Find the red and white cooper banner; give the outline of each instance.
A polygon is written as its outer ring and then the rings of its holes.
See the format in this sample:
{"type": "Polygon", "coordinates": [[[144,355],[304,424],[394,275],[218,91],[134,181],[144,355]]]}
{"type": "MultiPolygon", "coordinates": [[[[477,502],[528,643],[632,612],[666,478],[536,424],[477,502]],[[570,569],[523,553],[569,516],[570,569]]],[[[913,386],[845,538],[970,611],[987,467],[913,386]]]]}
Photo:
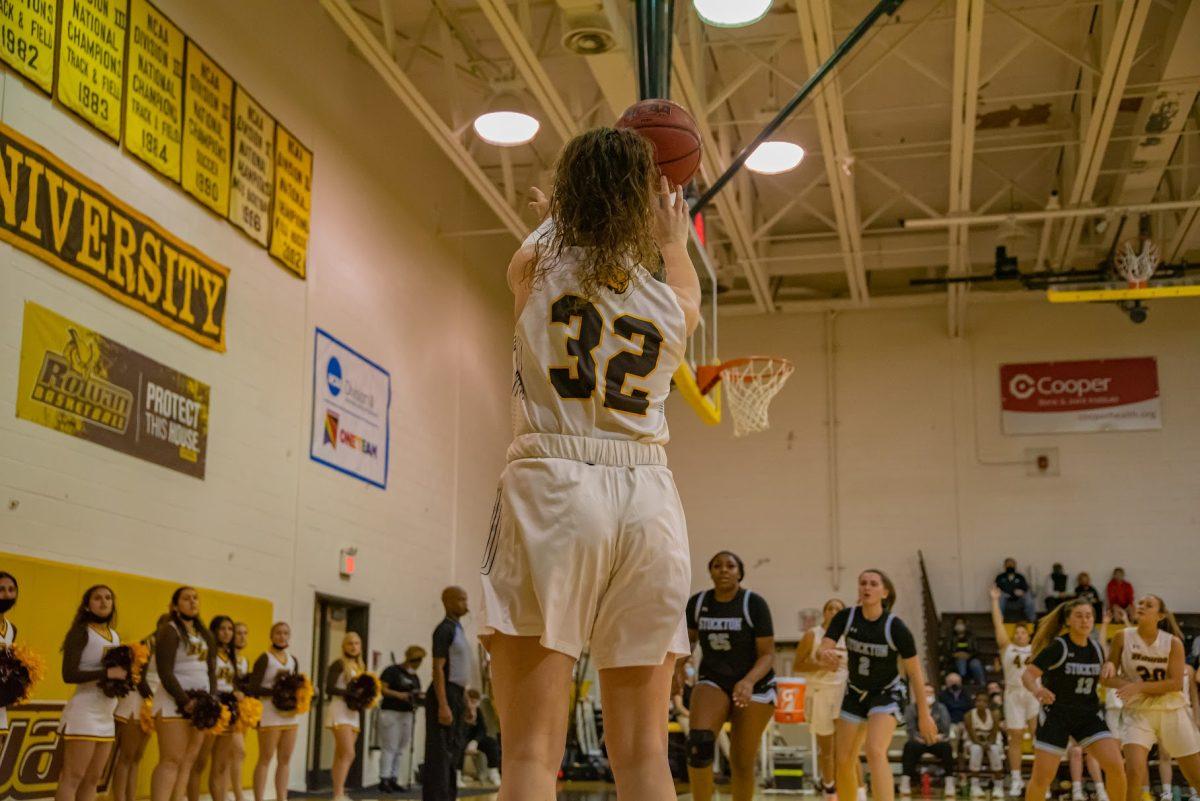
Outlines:
{"type": "Polygon", "coordinates": [[[1160,402],[1156,360],[1152,358],[1119,359],[1000,365],[1003,432],[1007,434],[1071,433],[1105,431],[1161,430],[1160,402]]]}

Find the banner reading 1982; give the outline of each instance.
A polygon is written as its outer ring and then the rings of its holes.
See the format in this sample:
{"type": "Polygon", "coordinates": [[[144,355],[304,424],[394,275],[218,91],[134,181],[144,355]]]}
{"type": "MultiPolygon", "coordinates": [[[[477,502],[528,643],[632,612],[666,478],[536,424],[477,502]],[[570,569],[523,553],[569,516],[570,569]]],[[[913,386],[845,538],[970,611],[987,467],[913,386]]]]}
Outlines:
{"type": "Polygon", "coordinates": [[[11,0],[0,3],[0,59],[49,94],[52,88],[55,58],[55,37],[59,0],[11,0]]]}
{"type": "Polygon", "coordinates": [[[27,302],[25,307],[16,416],[198,478],[205,476],[210,387],[36,304],[27,302]]]}

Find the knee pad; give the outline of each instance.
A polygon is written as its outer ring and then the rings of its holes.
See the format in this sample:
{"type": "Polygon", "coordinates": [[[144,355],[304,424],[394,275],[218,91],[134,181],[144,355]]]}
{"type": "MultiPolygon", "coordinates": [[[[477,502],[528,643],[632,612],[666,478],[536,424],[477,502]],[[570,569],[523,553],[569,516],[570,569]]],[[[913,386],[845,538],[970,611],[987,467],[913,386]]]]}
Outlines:
{"type": "Polygon", "coordinates": [[[687,740],[688,752],[688,766],[694,768],[709,768],[714,763],[716,744],[716,735],[714,731],[693,729],[689,733],[687,740]]]}

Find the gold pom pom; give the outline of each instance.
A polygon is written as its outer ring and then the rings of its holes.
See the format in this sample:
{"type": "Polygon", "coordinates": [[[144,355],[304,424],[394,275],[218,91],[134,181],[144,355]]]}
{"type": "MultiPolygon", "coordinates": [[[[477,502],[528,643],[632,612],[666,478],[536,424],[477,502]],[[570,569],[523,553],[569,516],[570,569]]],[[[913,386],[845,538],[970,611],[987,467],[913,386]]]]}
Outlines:
{"type": "Polygon", "coordinates": [[[309,711],[314,691],[311,681],[305,674],[300,674],[302,681],[296,693],[297,705],[293,714],[298,715],[305,714],[309,711]]]}
{"type": "Polygon", "coordinates": [[[155,728],[154,723],[153,698],[145,698],[141,706],[139,716],[141,727],[144,733],[149,734],[153,732],[155,728]]]}
{"type": "Polygon", "coordinates": [[[15,703],[19,703],[29,698],[37,684],[42,680],[45,674],[45,663],[41,655],[24,644],[18,643],[10,647],[14,657],[23,663],[29,675],[29,683],[25,686],[23,695],[15,703]]]}
{"type": "Polygon", "coordinates": [[[245,696],[238,701],[239,716],[234,730],[243,733],[256,727],[262,716],[263,708],[262,702],[256,698],[245,696]]]}

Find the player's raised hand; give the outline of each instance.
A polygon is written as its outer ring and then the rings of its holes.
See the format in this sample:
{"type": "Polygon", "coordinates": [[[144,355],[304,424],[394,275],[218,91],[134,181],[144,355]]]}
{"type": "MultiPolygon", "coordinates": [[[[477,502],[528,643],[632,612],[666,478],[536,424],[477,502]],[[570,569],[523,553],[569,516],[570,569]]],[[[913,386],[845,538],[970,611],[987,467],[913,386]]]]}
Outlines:
{"type": "Polygon", "coordinates": [[[536,186],[530,188],[530,193],[531,199],[528,205],[535,214],[539,222],[545,219],[548,213],[550,204],[549,200],[541,190],[536,186]]]}
{"type": "Polygon", "coordinates": [[[687,203],[683,196],[683,189],[680,185],[672,187],[665,176],[660,176],[660,182],[654,205],[654,239],[660,250],[675,245],[686,245],[690,223],[690,217],[687,203]]]}

